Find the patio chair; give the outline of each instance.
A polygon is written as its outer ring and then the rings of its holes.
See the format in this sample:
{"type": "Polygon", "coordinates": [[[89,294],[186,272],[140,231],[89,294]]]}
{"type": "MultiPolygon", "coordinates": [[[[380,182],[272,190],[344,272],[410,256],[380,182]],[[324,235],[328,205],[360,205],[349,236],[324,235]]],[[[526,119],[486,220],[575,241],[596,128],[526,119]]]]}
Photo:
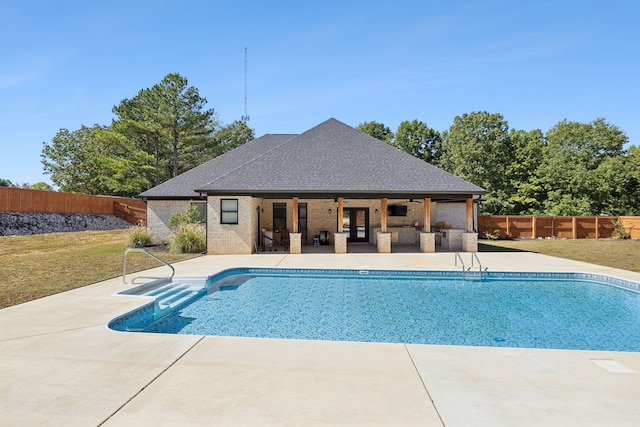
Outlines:
{"type": "Polygon", "coordinates": [[[266,234],[266,230],[263,229],[263,240],[264,242],[263,251],[266,246],[268,246],[268,242],[270,242],[272,247],[277,246],[282,246],[284,251],[290,250],[289,249],[290,235],[289,230],[286,229],[281,231],[279,239],[274,236],[272,237],[266,234]]]}

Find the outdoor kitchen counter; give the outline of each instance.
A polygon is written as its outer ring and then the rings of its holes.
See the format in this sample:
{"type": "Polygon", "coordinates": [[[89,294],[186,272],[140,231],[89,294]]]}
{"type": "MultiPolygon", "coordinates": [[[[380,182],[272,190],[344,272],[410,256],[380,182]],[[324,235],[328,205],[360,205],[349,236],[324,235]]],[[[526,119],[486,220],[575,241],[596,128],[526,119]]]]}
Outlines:
{"type": "MultiPolygon", "coordinates": [[[[392,233],[391,240],[392,244],[408,245],[419,244],[419,234],[422,229],[421,227],[410,226],[388,226],[386,231],[392,233]]],[[[377,244],[377,233],[381,231],[381,226],[375,226],[371,227],[370,240],[372,244],[377,244]]]]}

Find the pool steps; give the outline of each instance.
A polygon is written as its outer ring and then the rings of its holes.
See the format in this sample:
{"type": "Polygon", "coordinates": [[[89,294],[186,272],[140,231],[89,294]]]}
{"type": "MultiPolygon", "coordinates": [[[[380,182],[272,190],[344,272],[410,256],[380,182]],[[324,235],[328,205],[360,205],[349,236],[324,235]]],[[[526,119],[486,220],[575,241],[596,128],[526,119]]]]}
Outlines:
{"type": "Polygon", "coordinates": [[[150,297],[155,299],[154,308],[154,318],[158,319],[180,306],[189,302],[207,292],[206,281],[206,277],[189,277],[179,278],[177,277],[171,280],[167,279],[159,279],[119,293],[122,294],[146,297],[150,297]]]}

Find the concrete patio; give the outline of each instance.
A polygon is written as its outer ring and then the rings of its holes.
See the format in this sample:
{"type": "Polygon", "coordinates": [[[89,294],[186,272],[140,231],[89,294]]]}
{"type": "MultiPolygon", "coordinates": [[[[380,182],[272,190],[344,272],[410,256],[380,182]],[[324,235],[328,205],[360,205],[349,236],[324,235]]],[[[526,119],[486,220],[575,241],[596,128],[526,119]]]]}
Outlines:
{"type": "MultiPolygon", "coordinates": [[[[8,426],[174,426],[604,426],[640,426],[640,406],[636,403],[640,387],[640,353],[550,350],[263,339],[112,332],[106,322],[144,303],[140,298],[113,296],[125,288],[120,277],[64,293],[0,310],[0,424],[8,426]]],[[[177,275],[208,275],[233,266],[419,269],[454,269],[453,253],[420,254],[414,253],[301,254],[269,253],[256,255],[206,256],[175,264],[177,275]]],[[[492,271],[587,271],[640,281],[640,274],[529,253],[479,253],[483,266],[492,271]]]]}

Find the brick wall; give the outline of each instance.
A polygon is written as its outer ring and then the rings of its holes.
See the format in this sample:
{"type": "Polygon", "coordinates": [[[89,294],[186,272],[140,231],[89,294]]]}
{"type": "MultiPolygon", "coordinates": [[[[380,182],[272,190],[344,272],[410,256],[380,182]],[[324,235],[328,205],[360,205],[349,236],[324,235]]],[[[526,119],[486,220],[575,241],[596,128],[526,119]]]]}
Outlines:
{"type": "MultiPolygon", "coordinates": [[[[435,221],[431,221],[433,226],[437,222],[447,222],[451,224],[451,228],[466,230],[467,226],[466,221],[466,203],[437,203],[435,211],[435,221]]],[[[475,214],[476,205],[474,203],[474,218],[476,217],[475,214]]]]}
{"type": "Polygon", "coordinates": [[[259,204],[259,200],[249,196],[231,197],[216,197],[210,196],[207,200],[208,232],[207,233],[207,249],[209,254],[249,254],[253,253],[258,237],[257,220],[257,208],[259,204]],[[238,199],[238,224],[221,224],[221,199],[238,199]]]}
{"type": "Polygon", "coordinates": [[[172,214],[188,209],[191,201],[173,200],[147,200],[147,228],[152,237],[154,243],[159,244],[164,241],[169,241],[172,237],[173,232],[168,224],[169,219],[172,214]]]}

